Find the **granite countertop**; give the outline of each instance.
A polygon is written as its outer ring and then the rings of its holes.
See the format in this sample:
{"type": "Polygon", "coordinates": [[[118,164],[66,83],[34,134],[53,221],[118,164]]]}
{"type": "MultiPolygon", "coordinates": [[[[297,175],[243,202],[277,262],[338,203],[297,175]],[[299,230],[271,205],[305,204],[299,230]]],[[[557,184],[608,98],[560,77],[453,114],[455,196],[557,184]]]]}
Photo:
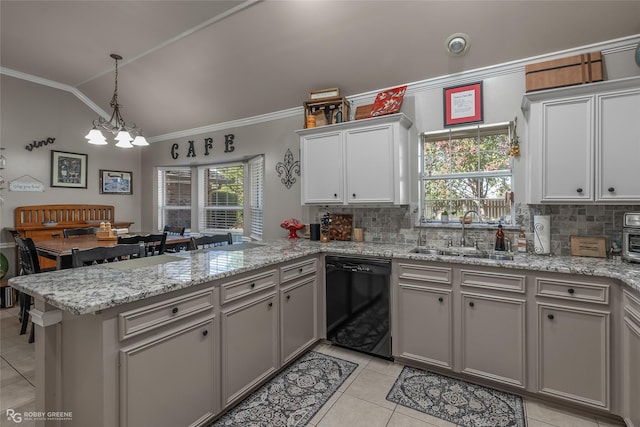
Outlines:
{"type": "Polygon", "coordinates": [[[483,266],[494,266],[517,269],[580,274],[618,279],[631,289],[640,292],[640,264],[618,263],[605,259],[516,254],[513,260],[506,261],[439,255],[428,255],[409,252],[416,245],[344,242],[334,241],[327,243],[313,242],[303,239],[295,240],[282,239],[266,242],[261,246],[238,251],[218,250],[203,250],[175,253],[156,260],[145,259],[17,277],[9,279],[10,286],[43,300],[55,307],[78,315],[95,313],[101,310],[200,284],[318,253],[331,253],[336,254],[447,262],[483,266]]]}

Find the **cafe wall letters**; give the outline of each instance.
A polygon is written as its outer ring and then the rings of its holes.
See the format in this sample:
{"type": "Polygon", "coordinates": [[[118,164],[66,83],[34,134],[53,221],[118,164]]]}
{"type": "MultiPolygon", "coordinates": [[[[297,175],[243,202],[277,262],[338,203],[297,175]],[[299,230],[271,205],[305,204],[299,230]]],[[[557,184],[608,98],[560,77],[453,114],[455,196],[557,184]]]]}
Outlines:
{"type": "MultiPolygon", "coordinates": [[[[235,139],[234,134],[224,135],[224,153],[232,153],[235,149],[234,145],[235,139]]],[[[209,137],[203,139],[203,145],[200,146],[205,156],[209,156],[214,149],[214,143],[213,138],[209,137]]],[[[186,157],[191,158],[196,158],[200,148],[196,151],[196,145],[194,140],[187,141],[186,153],[186,157]]],[[[179,158],[181,148],[179,143],[172,143],[170,152],[171,158],[175,160],[179,158]]]]}
{"type": "Polygon", "coordinates": [[[49,137],[44,140],[38,141],[34,141],[31,143],[26,145],[25,148],[26,150],[31,151],[35,148],[39,148],[43,146],[45,146],[49,144],[53,144],[55,142],[55,138],[49,137]]]}

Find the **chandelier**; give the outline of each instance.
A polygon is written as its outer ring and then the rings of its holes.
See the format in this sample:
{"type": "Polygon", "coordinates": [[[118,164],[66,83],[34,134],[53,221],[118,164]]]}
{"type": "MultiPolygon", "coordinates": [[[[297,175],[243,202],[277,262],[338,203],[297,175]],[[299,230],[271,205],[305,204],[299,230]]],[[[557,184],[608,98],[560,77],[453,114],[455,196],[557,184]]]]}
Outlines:
{"type": "Polygon", "coordinates": [[[110,132],[115,136],[115,140],[118,141],[115,145],[121,148],[131,148],[134,146],[145,146],[149,145],[142,133],[142,129],[133,124],[132,126],[128,126],[125,122],[119,110],[121,105],[118,102],[118,61],[122,60],[122,56],[115,54],[109,54],[115,61],[115,89],[109,105],[113,108],[113,112],[108,120],[101,117],[93,121],[93,127],[85,137],[90,144],[99,145],[108,145],[106,139],[100,129],[110,132]]]}

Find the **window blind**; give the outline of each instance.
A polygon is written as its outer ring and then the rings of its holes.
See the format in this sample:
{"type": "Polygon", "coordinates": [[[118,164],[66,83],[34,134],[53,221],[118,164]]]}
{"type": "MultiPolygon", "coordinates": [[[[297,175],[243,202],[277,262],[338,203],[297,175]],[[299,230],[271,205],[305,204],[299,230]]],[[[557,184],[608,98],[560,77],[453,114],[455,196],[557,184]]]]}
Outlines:
{"type": "Polygon", "coordinates": [[[165,225],[185,227],[187,229],[191,229],[191,170],[188,168],[158,168],[157,173],[158,207],[158,230],[162,230],[165,225]]]}
{"type": "Polygon", "coordinates": [[[250,178],[249,182],[250,196],[250,201],[249,206],[251,218],[250,227],[250,233],[251,237],[258,240],[262,240],[263,232],[263,202],[264,180],[264,156],[257,156],[249,161],[249,174],[250,178]]]}

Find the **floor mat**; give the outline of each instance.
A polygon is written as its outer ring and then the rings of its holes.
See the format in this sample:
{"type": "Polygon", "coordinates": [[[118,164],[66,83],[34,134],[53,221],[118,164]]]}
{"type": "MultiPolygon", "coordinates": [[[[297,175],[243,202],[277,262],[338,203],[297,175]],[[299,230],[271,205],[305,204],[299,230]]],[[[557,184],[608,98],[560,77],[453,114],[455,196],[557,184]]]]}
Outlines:
{"type": "Polygon", "coordinates": [[[434,373],[405,366],[387,396],[387,400],[404,406],[465,427],[503,427],[507,426],[522,427],[526,426],[522,397],[434,373]]]}
{"type": "Polygon", "coordinates": [[[248,427],[305,426],[356,368],[357,364],[324,354],[311,351],[300,358],[286,369],[241,402],[209,427],[227,426],[248,427]]]}

